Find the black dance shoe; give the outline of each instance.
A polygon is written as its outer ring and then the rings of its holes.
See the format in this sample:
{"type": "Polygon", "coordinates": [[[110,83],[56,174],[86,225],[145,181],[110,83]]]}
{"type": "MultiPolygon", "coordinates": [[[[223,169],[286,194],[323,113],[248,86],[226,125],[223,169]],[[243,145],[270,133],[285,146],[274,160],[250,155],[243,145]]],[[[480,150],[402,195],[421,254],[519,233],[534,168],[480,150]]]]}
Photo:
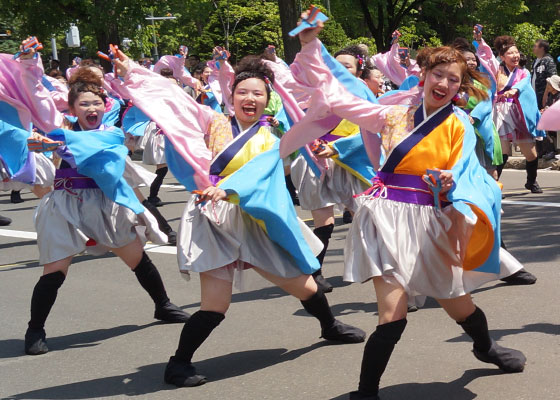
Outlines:
{"type": "Polygon", "coordinates": [[[372,395],[364,394],[358,391],[354,391],[349,394],[349,400],[380,400],[380,397],[377,395],[372,395]]]}
{"type": "Polygon", "coordinates": [[[353,220],[353,217],[350,211],[347,210],[343,212],[343,215],[342,220],[344,224],[351,224],[353,220]]]}
{"type": "Polygon", "coordinates": [[[531,184],[527,182],[525,185],[525,187],[526,189],[531,191],[531,193],[538,194],[543,193],[543,190],[542,190],[537,182],[535,182],[532,184],[531,184]]]}
{"type": "Polygon", "coordinates": [[[333,291],[333,286],[325,279],[323,275],[317,275],[313,277],[319,289],[320,290],[324,293],[329,293],[333,291]]]}
{"type": "Polygon", "coordinates": [[[517,350],[503,347],[498,344],[492,339],[491,349],[487,353],[483,353],[473,348],[473,352],[476,358],[482,362],[495,364],[497,366],[503,371],[509,373],[515,373],[522,372],[526,363],[526,358],[523,353],[517,350]]]}
{"type": "Polygon", "coordinates": [[[10,198],[11,203],[12,203],[16,204],[21,203],[25,201],[21,198],[20,191],[11,191],[10,198]]]}
{"type": "Polygon", "coordinates": [[[167,233],[168,240],[168,244],[172,246],[176,246],[177,242],[177,233],[174,231],[169,231],[171,232],[167,233]]]}
{"type": "Polygon", "coordinates": [[[511,285],[529,285],[534,284],[537,280],[536,276],[535,276],[526,270],[522,269],[517,272],[507,277],[501,279],[501,281],[505,282],[511,285]]]}
{"type": "Polygon", "coordinates": [[[364,342],[366,335],[364,331],[356,327],[349,325],[343,323],[337,320],[335,320],[332,326],[326,329],[322,329],[322,337],[327,340],[333,341],[337,341],[343,343],[359,343],[364,342]]]}
{"type": "Polygon", "coordinates": [[[191,315],[185,312],[177,306],[172,303],[168,301],[167,303],[161,306],[156,307],[154,315],[154,318],[164,322],[175,323],[183,323],[187,322],[191,315]]]}
{"type": "Polygon", "coordinates": [[[175,360],[175,357],[171,356],[169,361],[166,367],[164,377],[165,383],[174,385],[178,387],[193,387],[205,384],[207,380],[205,376],[199,375],[196,374],[196,370],[192,363],[175,360]]]}
{"type": "Polygon", "coordinates": [[[46,339],[46,334],[44,329],[32,329],[28,328],[25,335],[25,353],[29,355],[38,355],[47,353],[49,350],[47,346],[46,339]]]}
{"type": "Polygon", "coordinates": [[[156,207],[160,207],[163,206],[163,202],[162,201],[159,197],[155,196],[156,197],[148,197],[147,199],[150,203],[156,207]]]}
{"type": "Polygon", "coordinates": [[[12,222],[12,220],[10,218],[6,217],[0,215],[0,226],[7,226],[11,224],[12,222]]]}

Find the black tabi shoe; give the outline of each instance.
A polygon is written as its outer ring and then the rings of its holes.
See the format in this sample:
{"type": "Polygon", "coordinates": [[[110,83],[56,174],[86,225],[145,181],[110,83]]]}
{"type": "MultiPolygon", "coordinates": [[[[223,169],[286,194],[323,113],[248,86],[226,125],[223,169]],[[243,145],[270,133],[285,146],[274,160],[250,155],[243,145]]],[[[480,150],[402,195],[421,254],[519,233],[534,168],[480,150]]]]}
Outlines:
{"type": "Polygon", "coordinates": [[[197,375],[195,367],[191,363],[184,361],[177,361],[172,355],[166,367],[164,377],[164,382],[179,387],[193,387],[205,384],[207,381],[206,377],[201,375],[197,375]]]}
{"type": "Polygon", "coordinates": [[[168,239],[168,244],[172,246],[176,246],[177,242],[177,233],[174,231],[170,231],[172,232],[167,233],[168,239]]]}
{"type": "Polygon", "coordinates": [[[11,224],[12,222],[12,220],[10,218],[6,217],[0,215],[0,226],[7,226],[11,224]]]}
{"type": "Polygon", "coordinates": [[[147,200],[153,205],[157,207],[159,207],[163,206],[163,203],[159,197],[155,196],[156,197],[148,197],[147,200]]]}
{"type": "Polygon", "coordinates": [[[531,191],[531,193],[538,194],[543,193],[543,190],[542,190],[537,182],[536,182],[532,184],[526,182],[525,187],[526,189],[531,191]]]}
{"type": "Polygon", "coordinates": [[[325,279],[323,275],[316,275],[318,276],[314,276],[315,281],[319,289],[320,290],[324,293],[329,293],[333,291],[333,286],[325,279]]]}
{"type": "Polygon", "coordinates": [[[501,281],[505,282],[511,285],[529,285],[534,284],[537,280],[536,276],[535,276],[526,270],[522,269],[517,272],[507,277],[501,279],[501,281]]]}
{"type": "Polygon", "coordinates": [[[332,326],[326,329],[322,330],[322,338],[332,341],[337,341],[343,343],[359,343],[364,342],[366,335],[364,331],[356,327],[349,325],[343,323],[337,320],[335,320],[332,326]]]}
{"type": "Polygon", "coordinates": [[[379,395],[372,395],[364,394],[358,391],[354,391],[349,394],[349,400],[380,400],[380,399],[379,395]]]}
{"type": "Polygon", "coordinates": [[[408,313],[415,312],[419,310],[418,306],[414,305],[412,305],[407,307],[407,311],[408,313]]]}
{"type": "Polygon", "coordinates": [[[344,224],[351,224],[353,220],[353,217],[350,211],[347,210],[343,212],[343,216],[342,220],[344,224]]]}
{"type": "Polygon", "coordinates": [[[187,322],[191,315],[185,312],[177,306],[172,303],[168,301],[167,303],[161,306],[156,307],[154,315],[154,318],[164,322],[175,323],[183,323],[187,322]]]}
{"type": "Polygon", "coordinates": [[[492,339],[491,349],[487,353],[483,353],[473,348],[473,352],[476,358],[482,362],[495,364],[497,366],[503,371],[509,373],[515,373],[522,372],[526,363],[526,358],[523,353],[517,350],[503,347],[498,344],[492,339]]]}
{"type": "Polygon", "coordinates": [[[11,191],[10,198],[11,203],[12,203],[16,204],[21,203],[25,201],[21,198],[20,191],[11,191]]]}
{"type": "Polygon", "coordinates": [[[25,353],[29,355],[38,355],[47,353],[49,350],[47,346],[46,339],[46,334],[44,329],[32,329],[28,328],[25,335],[25,353]]]}

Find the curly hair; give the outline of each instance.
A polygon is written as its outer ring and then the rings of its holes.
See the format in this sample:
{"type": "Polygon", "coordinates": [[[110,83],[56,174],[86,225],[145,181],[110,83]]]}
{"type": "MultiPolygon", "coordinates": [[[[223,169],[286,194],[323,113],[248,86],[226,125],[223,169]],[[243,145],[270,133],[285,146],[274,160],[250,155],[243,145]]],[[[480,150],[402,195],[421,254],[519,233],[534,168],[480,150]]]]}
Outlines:
{"type": "Polygon", "coordinates": [[[107,96],[106,91],[102,88],[103,80],[88,67],[80,67],[77,72],[72,75],[69,81],[69,85],[68,102],[71,107],[82,93],[90,92],[100,97],[105,104],[107,96]]]}
{"type": "Polygon", "coordinates": [[[469,71],[465,58],[459,50],[455,48],[447,46],[435,48],[426,48],[421,51],[423,59],[423,66],[426,71],[430,71],[437,66],[442,64],[457,63],[461,70],[461,84],[458,92],[465,92],[479,100],[484,100],[488,99],[488,93],[484,90],[478,88],[474,85],[473,80],[478,81],[487,87],[491,87],[489,81],[479,71],[469,71]]]}
{"type": "Polygon", "coordinates": [[[504,35],[503,36],[499,36],[495,38],[494,42],[494,46],[500,56],[504,55],[510,48],[516,46],[515,40],[512,36],[504,35]]]}
{"type": "Polygon", "coordinates": [[[235,90],[238,84],[247,79],[254,78],[262,80],[265,84],[267,95],[267,102],[270,98],[271,92],[271,86],[274,82],[274,73],[262,60],[260,56],[247,56],[242,58],[235,68],[235,78],[232,87],[232,93],[235,93],[235,90]]]}

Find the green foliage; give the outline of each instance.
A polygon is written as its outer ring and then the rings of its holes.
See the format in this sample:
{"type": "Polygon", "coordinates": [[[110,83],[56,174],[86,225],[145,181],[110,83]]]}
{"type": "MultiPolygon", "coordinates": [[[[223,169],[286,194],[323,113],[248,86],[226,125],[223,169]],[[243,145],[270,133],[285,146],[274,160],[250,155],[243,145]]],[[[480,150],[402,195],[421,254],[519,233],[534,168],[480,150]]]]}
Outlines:
{"type": "Polygon", "coordinates": [[[560,20],[556,20],[552,25],[548,31],[547,36],[549,40],[550,46],[550,52],[554,59],[556,60],[557,57],[560,56],[560,20]]]}
{"type": "Polygon", "coordinates": [[[515,26],[511,31],[511,35],[515,38],[517,47],[520,52],[524,54],[530,58],[532,58],[532,49],[534,44],[537,39],[546,39],[545,35],[542,33],[541,28],[538,27],[529,23],[523,23],[515,26]]]}

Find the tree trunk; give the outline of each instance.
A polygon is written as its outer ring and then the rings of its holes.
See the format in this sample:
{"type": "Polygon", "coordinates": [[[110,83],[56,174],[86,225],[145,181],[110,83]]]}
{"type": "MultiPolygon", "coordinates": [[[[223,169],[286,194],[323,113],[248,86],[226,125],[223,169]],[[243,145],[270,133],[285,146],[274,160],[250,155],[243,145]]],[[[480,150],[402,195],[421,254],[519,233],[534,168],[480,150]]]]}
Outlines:
{"type": "Polygon", "coordinates": [[[297,7],[296,0],[278,0],[280,15],[284,48],[284,58],[287,63],[291,63],[294,59],[296,55],[300,50],[300,44],[297,37],[293,38],[288,33],[297,26],[297,22],[299,18],[299,11],[297,7]]]}
{"type": "MultiPolygon", "coordinates": [[[[94,4],[98,15],[106,15],[103,25],[97,24],[95,27],[95,33],[98,49],[100,51],[107,53],[109,48],[109,44],[113,44],[120,45],[120,41],[117,22],[114,16],[114,8],[108,3],[112,3],[112,1],[104,0],[95,0],[94,4]]],[[[112,72],[112,65],[107,61],[101,59],[101,64],[106,72],[112,72]]]]}

